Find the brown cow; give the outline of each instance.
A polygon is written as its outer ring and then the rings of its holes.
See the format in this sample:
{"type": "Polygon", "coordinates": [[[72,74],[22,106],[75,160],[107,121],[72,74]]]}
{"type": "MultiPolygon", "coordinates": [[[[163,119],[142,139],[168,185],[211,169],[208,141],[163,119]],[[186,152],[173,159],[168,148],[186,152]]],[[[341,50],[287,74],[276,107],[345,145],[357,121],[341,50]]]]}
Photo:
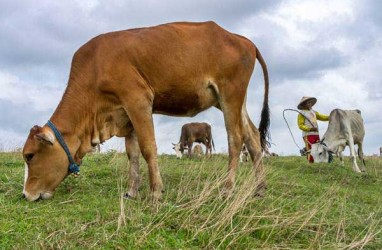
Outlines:
{"type": "Polygon", "coordinates": [[[23,193],[27,200],[47,199],[53,195],[55,189],[70,172],[77,172],[76,164],[96,145],[114,136],[125,137],[126,152],[130,163],[129,190],[125,197],[136,197],[139,186],[139,157],[141,152],[148,165],[150,186],[153,200],[157,200],[162,196],[163,185],[158,166],[157,153],[153,122],[153,113],[175,116],[193,116],[213,106],[220,109],[223,113],[228,139],[229,159],[228,174],[223,191],[223,195],[229,195],[232,190],[241,147],[244,141],[251,155],[256,173],[257,194],[261,195],[266,187],[262,161],[261,147],[266,148],[269,124],[269,111],[268,100],[269,84],[267,67],[259,51],[253,43],[244,37],[228,32],[213,22],[197,23],[180,22],[108,33],[97,36],[82,46],[73,57],[68,84],[61,101],[50,119],[55,128],[62,136],[68,152],[66,153],[62,142],[58,141],[59,136],[48,123],[42,127],[36,126],[31,129],[23,150],[23,155],[26,162],[26,172],[23,193]],[[250,119],[246,107],[246,91],[257,58],[263,70],[265,84],[260,126],[258,130],[250,119]]]}
{"type": "Polygon", "coordinates": [[[208,153],[212,154],[212,147],[214,147],[211,130],[211,126],[206,123],[193,123],[188,123],[183,125],[181,131],[181,135],[178,143],[176,144],[173,143],[174,147],[172,148],[176,151],[177,158],[181,158],[185,149],[189,150],[188,151],[188,156],[191,157],[191,153],[193,142],[202,143],[206,146],[206,157],[208,153]]]}

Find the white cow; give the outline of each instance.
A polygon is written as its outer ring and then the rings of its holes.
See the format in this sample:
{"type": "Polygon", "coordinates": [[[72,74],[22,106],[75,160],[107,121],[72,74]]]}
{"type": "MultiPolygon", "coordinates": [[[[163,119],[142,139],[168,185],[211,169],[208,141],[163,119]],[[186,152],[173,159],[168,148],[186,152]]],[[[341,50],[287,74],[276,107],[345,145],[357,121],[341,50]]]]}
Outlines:
{"type": "Polygon", "coordinates": [[[360,110],[348,110],[334,109],[330,114],[328,128],[324,135],[322,140],[318,143],[312,144],[311,153],[315,162],[329,162],[329,152],[338,155],[343,165],[343,160],[342,153],[347,145],[349,146],[351,156],[353,163],[353,170],[356,172],[361,172],[356,161],[356,155],[354,145],[358,144],[358,155],[363,164],[362,169],[363,173],[365,170],[365,165],[362,148],[363,140],[365,133],[363,121],[360,110]]]}

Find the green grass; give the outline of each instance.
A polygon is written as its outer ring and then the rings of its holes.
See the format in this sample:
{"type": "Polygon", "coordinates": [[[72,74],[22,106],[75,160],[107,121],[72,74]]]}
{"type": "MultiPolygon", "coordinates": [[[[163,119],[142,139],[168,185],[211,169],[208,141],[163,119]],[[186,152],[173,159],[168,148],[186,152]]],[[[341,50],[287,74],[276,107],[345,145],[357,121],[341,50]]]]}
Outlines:
{"type": "Polygon", "coordinates": [[[369,157],[366,161],[367,174],[357,174],[352,171],[349,159],[345,159],[345,166],[340,166],[337,158],[333,164],[308,164],[303,157],[277,157],[265,159],[268,186],[266,195],[263,199],[253,198],[254,180],[250,162],[239,166],[234,195],[227,199],[220,198],[220,191],[227,164],[227,156],[215,155],[210,159],[186,159],[178,160],[173,156],[162,155],[158,157],[165,188],[163,201],[156,204],[150,203],[146,164],[142,161],[142,188],[137,200],[124,200],[120,198],[127,188],[127,160],[124,154],[109,153],[89,155],[84,159],[80,177],[68,177],[58,188],[53,199],[36,202],[27,202],[21,198],[23,183],[24,167],[21,155],[14,153],[0,153],[0,249],[92,249],[238,249],[280,248],[297,249],[382,249],[382,159],[369,157]]]}

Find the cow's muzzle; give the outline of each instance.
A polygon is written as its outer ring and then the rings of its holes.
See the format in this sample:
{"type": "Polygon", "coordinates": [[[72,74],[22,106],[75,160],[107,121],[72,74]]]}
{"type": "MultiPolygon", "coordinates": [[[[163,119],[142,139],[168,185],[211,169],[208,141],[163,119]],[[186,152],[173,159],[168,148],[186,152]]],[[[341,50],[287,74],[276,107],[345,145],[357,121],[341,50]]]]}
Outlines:
{"type": "Polygon", "coordinates": [[[23,198],[29,201],[36,201],[48,199],[52,198],[53,194],[52,192],[42,192],[44,193],[40,193],[40,194],[35,196],[29,195],[27,193],[23,193],[22,195],[22,199],[23,198]]]}

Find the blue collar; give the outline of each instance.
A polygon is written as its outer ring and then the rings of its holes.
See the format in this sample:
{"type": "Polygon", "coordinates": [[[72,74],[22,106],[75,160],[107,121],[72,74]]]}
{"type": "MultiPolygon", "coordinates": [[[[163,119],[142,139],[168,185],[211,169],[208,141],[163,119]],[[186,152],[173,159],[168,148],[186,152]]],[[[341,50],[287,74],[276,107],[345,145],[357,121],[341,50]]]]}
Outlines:
{"type": "Polygon", "coordinates": [[[64,150],[69,160],[69,172],[75,174],[75,175],[79,174],[80,171],[79,166],[73,159],[69,150],[61,134],[55,126],[50,120],[48,120],[47,125],[51,128],[55,135],[58,141],[64,150]]]}

